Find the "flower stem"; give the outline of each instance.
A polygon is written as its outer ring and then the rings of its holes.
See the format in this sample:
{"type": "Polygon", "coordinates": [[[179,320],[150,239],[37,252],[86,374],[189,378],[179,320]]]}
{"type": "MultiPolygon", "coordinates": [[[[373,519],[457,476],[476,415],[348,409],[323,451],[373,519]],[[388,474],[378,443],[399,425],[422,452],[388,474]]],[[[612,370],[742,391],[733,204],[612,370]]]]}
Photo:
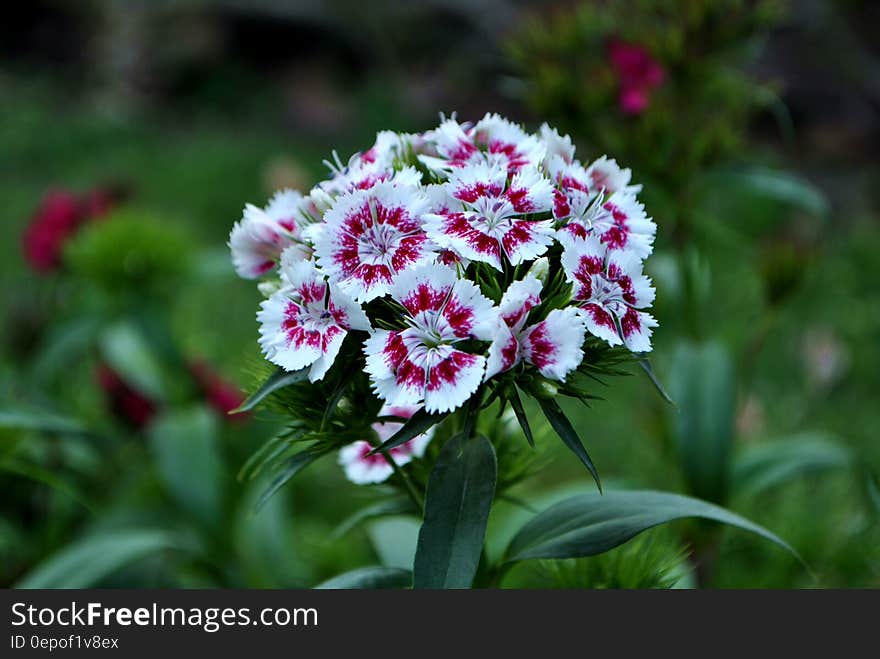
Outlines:
{"type": "Polygon", "coordinates": [[[383,450],[381,454],[392,468],[395,473],[403,484],[405,491],[421,514],[424,514],[424,504],[413,482],[406,473],[396,462],[389,452],[383,450]]]}

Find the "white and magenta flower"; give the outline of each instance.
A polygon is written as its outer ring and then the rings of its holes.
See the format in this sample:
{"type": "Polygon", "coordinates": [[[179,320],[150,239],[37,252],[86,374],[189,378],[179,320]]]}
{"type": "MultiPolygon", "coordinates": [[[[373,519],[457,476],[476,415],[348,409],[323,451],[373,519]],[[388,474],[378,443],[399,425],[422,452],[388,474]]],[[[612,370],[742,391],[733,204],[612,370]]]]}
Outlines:
{"type": "Polygon", "coordinates": [[[456,170],[451,174],[445,190],[446,202],[435,202],[434,212],[424,215],[425,229],[429,237],[440,247],[452,249],[463,258],[488,263],[502,271],[504,257],[514,266],[541,256],[552,242],[554,231],[552,221],[530,219],[528,215],[548,211],[552,205],[553,191],[551,184],[537,169],[529,168],[520,170],[508,181],[506,170],[498,165],[479,164],[456,170]]]}
{"type": "Polygon", "coordinates": [[[260,324],[260,346],[269,361],[289,371],[310,367],[309,378],[312,382],[322,379],[333,363],[349,330],[370,331],[370,323],[360,306],[336,287],[328,283],[311,262],[301,261],[292,265],[283,273],[285,285],[263,302],[257,317],[260,324]]]}
{"type": "Polygon", "coordinates": [[[235,224],[230,235],[229,244],[232,254],[233,263],[239,276],[250,279],[255,279],[267,274],[278,265],[282,252],[292,246],[302,259],[310,258],[311,251],[302,234],[303,227],[310,221],[305,209],[307,203],[300,193],[290,190],[282,190],[275,195],[263,210],[251,204],[246,205],[241,222],[235,224]]]}
{"type": "MultiPolygon", "coordinates": [[[[370,454],[377,444],[372,444],[364,439],[343,447],[339,453],[338,462],[343,468],[348,479],[357,484],[375,484],[387,480],[394,470],[383,454],[370,454]]],[[[404,466],[416,458],[422,457],[433,435],[434,429],[432,428],[426,432],[399,446],[391,449],[387,452],[398,466],[404,466]]],[[[388,421],[371,424],[380,442],[388,440],[403,426],[403,422],[388,421]]],[[[386,405],[379,411],[379,416],[393,416],[408,420],[419,408],[410,406],[396,407],[386,405]]]]}
{"type": "Polygon", "coordinates": [[[420,217],[427,208],[427,200],[415,189],[408,186],[381,182],[368,190],[358,190],[339,197],[335,204],[325,215],[325,225],[316,240],[316,254],[319,265],[333,283],[358,301],[368,301],[387,294],[396,273],[432,261],[436,249],[422,229],[420,217]]]}
{"type": "Polygon", "coordinates": [[[456,169],[484,163],[496,164],[512,174],[526,167],[538,167],[544,159],[545,145],[536,137],[527,133],[519,126],[495,114],[487,114],[476,124],[460,124],[453,118],[443,120],[438,128],[425,134],[425,139],[432,152],[419,155],[420,160],[431,170],[440,173],[447,173],[456,169]]]}
{"type": "Polygon", "coordinates": [[[632,251],[611,250],[595,235],[585,239],[574,241],[565,248],[562,257],[562,264],[568,280],[573,284],[572,298],[580,308],[589,332],[613,346],[623,344],[632,352],[646,352],[651,350],[650,336],[657,323],[651,315],[641,310],[653,304],[655,292],[648,277],[642,274],[642,264],[637,255],[632,251]]]}
{"type": "Polygon", "coordinates": [[[500,320],[497,335],[490,346],[487,360],[486,379],[512,368],[523,361],[534,365],[544,377],[564,381],[568,373],[579,366],[583,358],[582,347],[586,333],[585,322],[575,308],[554,309],[540,322],[526,326],[529,312],[541,303],[542,282],[534,277],[528,275],[525,279],[513,282],[505,292],[499,305],[500,320]]]}
{"type": "Polygon", "coordinates": [[[436,264],[405,271],[398,275],[391,289],[391,297],[405,309],[405,330],[376,330],[365,343],[366,371],[370,376],[377,395],[391,405],[423,405],[428,412],[447,412],[460,406],[479,388],[485,369],[485,357],[462,350],[464,342],[492,340],[497,328],[497,314],[490,300],[484,297],[472,282],[459,279],[454,269],[436,264]]]}
{"type": "Polygon", "coordinates": [[[626,192],[617,192],[604,199],[599,196],[588,199],[584,197],[579,198],[570,206],[568,219],[558,232],[557,237],[561,243],[566,244],[594,235],[610,249],[633,251],[642,260],[651,254],[657,226],[646,214],[643,206],[634,195],[626,192]]]}

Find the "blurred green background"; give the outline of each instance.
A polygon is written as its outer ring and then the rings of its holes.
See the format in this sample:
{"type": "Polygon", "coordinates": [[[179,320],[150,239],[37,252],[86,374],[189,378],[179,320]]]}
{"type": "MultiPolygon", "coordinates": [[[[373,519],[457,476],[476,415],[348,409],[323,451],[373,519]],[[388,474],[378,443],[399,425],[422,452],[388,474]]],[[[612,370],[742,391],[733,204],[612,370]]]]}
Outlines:
{"type": "MultiPolygon", "coordinates": [[[[703,0],[559,3],[435,0],[423,3],[323,1],[46,1],[7,8],[0,29],[0,294],[4,311],[0,351],[0,584],[5,586],[306,587],[363,564],[411,562],[416,522],[389,516],[340,529],[340,524],[382,492],[349,484],[331,458],[312,467],[255,514],[254,503],[265,484],[235,478],[246,458],[282,426],[270,412],[230,420],[223,410],[265,372],[256,342],[257,290],[234,276],[225,243],[245,201],[261,204],[279,187],[309,188],[327,174],[321,160],[367,148],[377,130],[421,131],[434,126],[441,110],[466,121],[494,110],[535,128],[544,120],[571,134],[584,161],[606,154],[631,168],[659,228],[656,252],[646,264],[658,288],[653,369],[678,405],[667,406],[640,371],[611,380],[592,409],[569,409],[604,479],[614,485],[684,492],[721,503],[780,534],[802,554],[813,574],[778,548],[727,529],[684,523],[653,531],[601,557],[517,566],[504,585],[555,587],[880,587],[880,408],[877,403],[880,362],[880,50],[880,7],[872,2],[703,0]],[[23,253],[27,228],[47,213],[45,196],[54,189],[84,198],[98,190],[110,209],[72,231],[49,272],[36,272],[23,253]],[[665,73],[641,111],[624,112],[618,95],[624,83],[607,52],[614,39],[643,48],[665,73]]],[[[517,489],[535,508],[594,485],[586,472],[545,434],[541,467],[517,489]]],[[[500,500],[490,521],[490,550],[501,543],[525,512],[500,500]]]]}

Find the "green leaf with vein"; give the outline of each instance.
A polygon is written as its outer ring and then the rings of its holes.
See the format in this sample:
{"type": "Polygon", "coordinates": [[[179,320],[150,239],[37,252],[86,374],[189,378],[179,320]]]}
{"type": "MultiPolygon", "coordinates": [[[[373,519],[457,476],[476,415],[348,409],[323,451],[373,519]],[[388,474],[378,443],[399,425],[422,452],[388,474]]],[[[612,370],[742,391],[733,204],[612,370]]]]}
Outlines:
{"type": "Polygon", "coordinates": [[[620,545],[646,530],[677,519],[696,517],[716,521],[756,534],[784,548],[803,562],[795,550],[772,532],[728,510],[710,503],[681,495],[648,490],[642,491],[611,491],[603,495],[593,494],[578,495],[561,501],[535,516],[520,529],[511,541],[505,553],[506,562],[537,558],[557,559],[586,557],[602,553],[620,545]]]}
{"type": "Polygon", "coordinates": [[[400,589],[409,588],[412,583],[412,572],[406,569],[377,566],[369,566],[341,574],[315,586],[314,589],[400,589]]]}
{"type": "Polygon", "coordinates": [[[301,369],[297,371],[289,372],[279,368],[252,394],[237,408],[229,414],[233,414],[251,410],[271,394],[285,387],[306,381],[308,377],[309,368],[301,369]]]}
{"type": "Polygon", "coordinates": [[[805,434],[787,439],[770,441],[748,447],[740,453],[734,461],[733,476],[733,488],[737,495],[758,493],[787,482],[806,474],[829,469],[846,467],[852,464],[854,456],[848,448],[824,435],[816,434],[805,434]]]}
{"type": "Polygon", "coordinates": [[[370,453],[373,454],[389,450],[407,442],[415,437],[424,433],[431,428],[445,419],[450,413],[428,413],[424,409],[420,409],[411,418],[407,420],[399,430],[387,440],[370,453]]]}
{"type": "Polygon", "coordinates": [[[560,438],[575,454],[589,471],[601,493],[602,487],[598,473],[595,466],[571,423],[555,400],[538,398],[538,402],[551,426],[560,438]]]}
{"type": "Polygon", "coordinates": [[[88,536],[63,548],[38,565],[14,586],[25,589],[75,589],[93,587],[120,569],[144,559],[170,550],[187,551],[194,549],[190,543],[184,542],[180,537],[165,530],[136,529],[111,531],[88,536]]]}
{"type": "Polygon", "coordinates": [[[273,496],[288,482],[300,472],[328,452],[328,449],[308,448],[294,455],[281,464],[276,475],[272,479],[266,489],[260,496],[255,506],[255,511],[259,511],[266,502],[273,496]]]}
{"type": "Polygon", "coordinates": [[[425,517],[419,535],[414,565],[413,588],[469,588],[474,578],[483,548],[488,517],[495,491],[497,464],[494,448],[486,437],[479,435],[469,438],[460,433],[449,439],[443,447],[429,477],[425,503],[425,517]]]}

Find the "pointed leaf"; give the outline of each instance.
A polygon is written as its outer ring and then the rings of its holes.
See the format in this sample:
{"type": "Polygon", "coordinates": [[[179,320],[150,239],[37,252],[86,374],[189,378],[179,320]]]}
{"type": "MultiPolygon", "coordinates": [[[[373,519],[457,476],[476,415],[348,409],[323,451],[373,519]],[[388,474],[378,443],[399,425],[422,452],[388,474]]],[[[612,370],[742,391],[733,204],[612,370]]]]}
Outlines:
{"type": "Polygon", "coordinates": [[[564,443],[570,448],[586,467],[594,479],[600,492],[602,491],[602,485],[596,468],[571,423],[555,400],[538,398],[538,401],[551,426],[564,443]]]}
{"type": "Polygon", "coordinates": [[[518,421],[529,444],[534,448],[535,443],[528,419],[523,406],[522,402],[514,386],[510,388],[510,400],[512,408],[518,421]]]}
{"type": "Polygon", "coordinates": [[[413,588],[469,588],[474,578],[483,548],[488,517],[494,495],[497,475],[497,466],[494,448],[486,437],[478,435],[468,439],[460,434],[449,439],[443,447],[430,475],[426,495],[425,519],[420,531],[414,565],[413,588]]]}
{"type": "Polygon", "coordinates": [[[93,587],[121,568],[153,555],[170,550],[184,550],[192,548],[176,536],[164,530],[135,529],[107,532],[90,536],[66,546],[39,565],[16,584],[15,588],[38,589],[73,589],[93,587]]]}
{"type": "Polygon", "coordinates": [[[373,519],[392,515],[415,514],[419,512],[411,500],[407,497],[397,497],[381,500],[363,508],[346,518],[331,534],[332,538],[339,539],[364,522],[373,519]]]}
{"type": "Polygon", "coordinates": [[[673,436],[677,444],[683,471],[689,492],[695,496],[716,502],[724,502],[727,496],[731,467],[731,458],[735,429],[736,383],[732,361],[726,348],[718,342],[705,343],[680,343],[674,352],[672,368],[668,379],[670,391],[678,406],[671,418],[673,436]]]}
{"type": "Polygon", "coordinates": [[[602,496],[595,494],[578,495],[557,503],[533,518],[522,527],[512,540],[505,554],[507,562],[536,558],[560,559],[585,557],[602,553],[620,545],[644,531],[658,525],[682,518],[695,517],[717,521],[754,533],[779,545],[800,559],[798,555],[787,543],[771,532],[728,510],[701,500],[674,494],[647,490],[643,491],[611,491],[602,496]]]}
{"type": "Polygon", "coordinates": [[[378,447],[372,450],[370,455],[382,452],[387,451],[409,441],[415,437],[424,433],[431,428],[445,419],[449,413],[429,413],[421,409],[408,419],[398,431],[378,447]]]}
{"type": "Polygon", "coordinates": [[[314,589],[400,589],[409,588],[412,583],[412,571],[403,569],[378,566],[371,566],[358,569],[341,574],[315,586],[314,589]]]}
{"type": "Polygon", "coordinates": [[[305,381],[308,379],[309,368],[305,368],[297,371],[289,372],[279,368],[261,385],[257,391],[252,394],[237,408],[229,413],[234,414],[251,410],[268,396],[278,390],[287,386],[305,381]]]}
{"type": "Polygon", "coordinates": [[[150,425],[148,433],[149,442],[161,477],[166,489],[179,507],[189,512],[194,519],[214,523],[221,522],[223,502],[224,470],[218,439],[219,420],[216,414],[203,406],[177,410],[164,414],[150,425]]]}
{"type": "Polygon", "coordinates": [[[736,494],[755,494],[791,480],[807,473],[851,465],[853,456],[848,448],[821,435],[806,434],[796,437],[754,445],[743,451],[734,462],[733,483],[736,494]]]}
{"type": "Polygon", "coordinates": [[[675,403],[663,386],[656,375],[648,358],[642,358],[637,362],[649,379],[661,397],[669,404],[675,406],[675,403]]]}
{"type": "Polygon", "coordinates": [[[57,434],[87,434],[88,430],[77,420],[57,415],[49,411],[30,408],[2,408],[0,412],[0,429],[31,430],[57,434]]]}
{"type": "Polygon", "coordinates": [[[326,454],[327,450],[306,449],[287,459],[279,469],[279,473],[273,478],[267,488],[260,496],[255,506],[255,512],[260,510],[271,497],[296,475],[319,458],[326,454]]]}

